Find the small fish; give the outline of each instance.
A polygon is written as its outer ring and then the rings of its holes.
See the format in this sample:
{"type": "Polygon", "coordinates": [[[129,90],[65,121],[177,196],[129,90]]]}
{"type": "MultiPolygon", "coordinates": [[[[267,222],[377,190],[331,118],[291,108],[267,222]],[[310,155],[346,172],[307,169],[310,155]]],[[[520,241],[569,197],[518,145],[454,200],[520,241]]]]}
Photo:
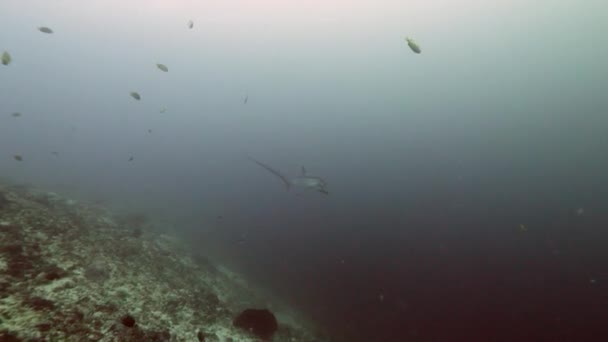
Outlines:
{"type": "Polygon", "coordinates": [[[420,47],[416,44],[414,40],[410,38],[406,38],[407,43],[411,50],[417,54],[420,54],[421,52],[421,51],[420,47]]]}
{"type": "Polygon", "coordinates": [[[22,114],[19,112],[15,112],[11,114],[11,116],[16,118],[21,116],[22,114]]]}
{"type": "Polygon", "coordinates": [[[246,104],[247,104],[248,100],[248,96],[246,96],[243,103],[246,104]]]}
{"type": "Polygon", "coordinates": [[[188,23],[188,28],[191,29],[192,29],[194,24],[192,20],[191,19],[188,23]]]}
{"type": "Polygon", "coordinates": [[[44,27],[40,27],[37,29],[41,32],[48,34],[52,34],[53,32],[53,30],[48,27],[46,27],[42,26],[44,27]]]}
{"type": "Polygon", "coordinates": [[[156,65],[158,69],[159,69],[164,72],[168,72],[168,70],[167,66],[163,64],[157,63],[156,65]]]}
{"type": "Polygon", "coordinates": [[[160,111],[160,113],[165,113],[167,110],[166,106],[165,108],[164,106],[160,111]]]}
{"type": "Polygon", "coordinates": [[[21,155],[14,155],[13,158],[18,161],[22,161],[23,159],[21,155]]]}
{"type": "Polygon", "coordinates": [[[139,93],[137,92],[130,92],[130,96],[134,98],[134,99],[139,101],[140,99],[141,101],[141,97],[139,93]]]}
{"type": "Polygon", "coordinates": [[[134,160],[134,157],[132,156],[127,160],[130,162],[134,160]]]}
{"type": "Polygon", "coordinates": [[[242,233],[244,234],[240,234],[238,238],[237,238],[235,242],[240,245],[242,245],[246,243],[247,242],[248,234],[246,233],[242,233]]]}
{"type": "Polygon", "coordinates": [[[519,230],[522,232],[527,232],[528,230],[528,229],[524,224],[520,224],[519,226],[519,230]]]}
{"type": "Polygon", "coordinates": [[[6,66],[6,65],[10,64],[10,63],[12,59],[10,55],[7,51],[4,51],[2,55],[1,60],[2,64],[6,66]]]}
{"type": "Polygon", "coordinates": [[[152,130],[150,129],[148,129],[148,133],[152,133],[152,130]]]}
{"type": "Polygon", "coordinates": [[[55,151],[52,151],[51,154],[52,154],[56,157],[59,157],[59,152],[55,151]]]}
{"type": "Polygon", "coordinates": [[[217,218],[218,219],[223,219],[223,216],[222,215],[218,215],[217,218]]]}

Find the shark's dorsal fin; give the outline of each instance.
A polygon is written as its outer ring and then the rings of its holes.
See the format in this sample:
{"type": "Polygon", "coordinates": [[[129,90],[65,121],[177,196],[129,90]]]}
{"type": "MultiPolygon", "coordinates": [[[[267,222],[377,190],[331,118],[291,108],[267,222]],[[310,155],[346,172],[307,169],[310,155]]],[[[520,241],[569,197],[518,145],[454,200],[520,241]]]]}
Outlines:
{"type": "Polygon", "coordinates": [[[307,174],[305,167],[303,166],[301,166],[301,176],[306,176],[306,172],[307,174]]]}

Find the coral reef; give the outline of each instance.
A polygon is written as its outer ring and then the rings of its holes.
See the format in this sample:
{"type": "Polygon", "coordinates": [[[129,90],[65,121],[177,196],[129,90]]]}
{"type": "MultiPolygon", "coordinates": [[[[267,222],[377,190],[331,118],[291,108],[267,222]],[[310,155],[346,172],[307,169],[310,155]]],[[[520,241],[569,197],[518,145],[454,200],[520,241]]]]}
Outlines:
{"type": "MultiPolygon", "coordinates": [[[[59,195],[26,187],[8,186],[0,183],[0,341],[260,341],[257,336],[233,326],[233,319],[244,309],[242,296],[252,294],[243,285],[216,268],[209,262],[195,262],[176,238],[146,231],[144,218],[140,215],[116,220],[112,213],[101,207],[63,198],[59,195]]],[[[298,326],[290,326],[279,321],[278,330],[274,337],[275,342],[320,341],[313,332],[298,326]]]]}

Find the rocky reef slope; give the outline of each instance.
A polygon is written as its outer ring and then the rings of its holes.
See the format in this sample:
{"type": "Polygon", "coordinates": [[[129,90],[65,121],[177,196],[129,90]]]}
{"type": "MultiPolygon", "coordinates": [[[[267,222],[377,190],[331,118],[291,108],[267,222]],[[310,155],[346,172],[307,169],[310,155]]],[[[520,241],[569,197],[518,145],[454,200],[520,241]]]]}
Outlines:
{"type": "MultiPolygon", "coordinates": [[[[257,337],[233,326],[233,320],[243,308],[243,296],[253,295],[242,281],[234,282],[234,274],[228,275],[210,263],[191,257],[175,238],[151,232],[138,226],[137,220],[121,220],[104,208],[63,198],[56,194],[21,186],[0,185],[0,340],[7,341],[258,341],[257,337]]],[[[272,341],[320,341],[310,330],[287,325],[279,319],[279,328],[272,341]]]]}

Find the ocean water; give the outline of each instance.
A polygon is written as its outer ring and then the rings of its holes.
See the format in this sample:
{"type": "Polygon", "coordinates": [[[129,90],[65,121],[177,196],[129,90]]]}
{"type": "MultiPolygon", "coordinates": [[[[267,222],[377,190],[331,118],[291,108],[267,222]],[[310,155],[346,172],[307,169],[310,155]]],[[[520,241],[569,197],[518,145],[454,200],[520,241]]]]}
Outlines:
{"type": "Polygon", "coordinates": [[[324,329],[337,341],[602,341],[608,336],[604,326],[608,318],[608,96],[607,2],[599,0],[482,1],[294,0],[225,1],[145,0],[76,1],[4,0],[0,2],[0,53],[7,51],[12,59],[0,68],[0,177],[14,183],[36,185],[80,200],[99,203],[121,213],[144,213],[157,231],[187,240],[202,254],[228,266],[324,329]],[[252,161],[252,157],[290,181],[303,175],[322,178],[324,189],[285,185],[283,179],[252,161]],[[408,46],[407,36],[420,45],[419,55],[408,46]]]}

